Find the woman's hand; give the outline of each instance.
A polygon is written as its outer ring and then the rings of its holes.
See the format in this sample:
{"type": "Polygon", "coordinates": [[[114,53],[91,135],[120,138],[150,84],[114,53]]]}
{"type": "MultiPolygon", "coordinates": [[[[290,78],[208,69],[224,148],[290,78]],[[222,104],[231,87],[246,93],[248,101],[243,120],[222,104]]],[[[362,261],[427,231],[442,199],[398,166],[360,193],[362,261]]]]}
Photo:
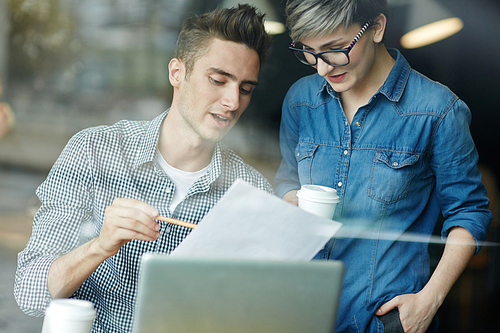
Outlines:
{"type": "Polygon", "coordinates": [[[432,321],[441,303],[430,295],[426,295],[421,291],[421,293],[401,295],[396,297],[384,304],[377,310],[376,315],[381,316],[386,314],[394,308],[398,308],[400,320],[405,333],[425,333],[432,321]]]}
{"type": "Polygon", "coordinates": [[[298,206],[297,190],[293,190],[288,192],[283,196],[283,198],[282,199],[297,206],[298,206]]]}

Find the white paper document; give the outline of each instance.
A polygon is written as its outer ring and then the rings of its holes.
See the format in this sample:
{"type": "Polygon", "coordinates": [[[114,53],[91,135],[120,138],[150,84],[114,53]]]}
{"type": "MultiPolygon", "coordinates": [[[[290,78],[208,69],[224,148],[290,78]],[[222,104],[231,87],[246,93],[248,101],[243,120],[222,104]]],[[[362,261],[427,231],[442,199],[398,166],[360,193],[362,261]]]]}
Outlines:
{"type": "Polygon", "coordinates": [[[271,194],[265,192],[241,180],[237,180],[220,200],[199,223],[198,225],[171,254],[171,256],[182,257],[263,260],[277,260],[310,261],[335,234],[342,224],[338,222],[311,214],[271,194]]]}

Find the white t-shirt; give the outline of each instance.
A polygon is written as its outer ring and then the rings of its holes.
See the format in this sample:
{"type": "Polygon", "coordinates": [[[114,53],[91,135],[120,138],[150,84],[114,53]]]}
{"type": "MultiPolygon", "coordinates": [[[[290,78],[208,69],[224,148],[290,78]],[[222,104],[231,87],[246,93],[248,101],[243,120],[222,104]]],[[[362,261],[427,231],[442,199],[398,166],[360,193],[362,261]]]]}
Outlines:
{"type": "Polygon", "coordinates": [[[187,194],[192,185],[201,177],[208,171],[209,165],[201,170],[194,172],[189,172],[178,169],[173,167],[167,163],[159,151],[158,150],[157,156],[157,160],[159,164],[164,171],[173,182],[175,186],[175,188],[170,207],[171,211],[174,211],[176,206],[178,205],[187,194]]]}

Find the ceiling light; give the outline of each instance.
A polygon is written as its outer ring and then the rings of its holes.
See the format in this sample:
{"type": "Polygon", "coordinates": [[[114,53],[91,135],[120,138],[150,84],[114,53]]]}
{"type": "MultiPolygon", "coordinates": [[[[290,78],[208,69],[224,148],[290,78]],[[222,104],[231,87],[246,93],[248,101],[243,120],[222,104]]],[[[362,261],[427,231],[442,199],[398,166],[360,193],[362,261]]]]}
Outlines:
{"type": "Polygon", "coordinates": [[[407,33],[403,35],[400,41],[401,45],[405,48],[410,49],[416,48],[428,45],[444,39],[453,35],[460,31],[464,26],[463,22],[460,18],[452,16],[444,7],[434,0],[414,0],[409,7],[409,17],[408,24],[406,29],[407,33]]]}

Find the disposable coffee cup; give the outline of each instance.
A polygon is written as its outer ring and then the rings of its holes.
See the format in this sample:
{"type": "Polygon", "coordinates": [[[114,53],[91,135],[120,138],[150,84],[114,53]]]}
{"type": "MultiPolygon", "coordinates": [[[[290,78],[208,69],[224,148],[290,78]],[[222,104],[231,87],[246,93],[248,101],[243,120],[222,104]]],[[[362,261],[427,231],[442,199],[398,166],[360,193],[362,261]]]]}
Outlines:
{"type": "Polygon", "coordinates": [[[92,328],[93,321],[96,315],[93,305],[91,302],[83,300],[71,299],[57,299],[51,301],[46,311],[42,329],[42,333],[90,333],[92,328]]]}
{"type": "Polygon", "coordinates": [[[302,209],[315,215],[330,219],[332,219],[334,214],[337,203],[339,202],[339,198],[335,189],[329,187],[317,185],[302,185],[300,190],[297,192],[298,202],[298,206],[302,209]]]}

